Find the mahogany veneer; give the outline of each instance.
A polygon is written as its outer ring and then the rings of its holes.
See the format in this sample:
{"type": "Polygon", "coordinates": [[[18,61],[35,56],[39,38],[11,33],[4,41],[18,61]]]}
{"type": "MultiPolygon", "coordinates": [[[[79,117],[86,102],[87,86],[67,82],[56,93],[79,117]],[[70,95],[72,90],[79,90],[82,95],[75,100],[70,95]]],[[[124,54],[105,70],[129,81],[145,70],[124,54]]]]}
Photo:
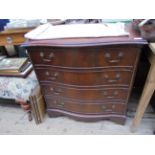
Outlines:
{"type": "Polygon", "coordinates": [[[34,66],[35,71],[41,86],[42,91],[47,105],[47,113],[52,117],[62,115],[66,115],[78,120],[91,121],[105,119],[114,121],[117,123],[124,124],[126,116],[126,109],[133,83],[141,48],[145,44],[147,44],[145,40],[141,39],[134,39],[134,35],[130,35],[129,37],[97,38],[85,38],[42,40],[36,41],[32,40],[25,43],[27,50],[34,66]]]}

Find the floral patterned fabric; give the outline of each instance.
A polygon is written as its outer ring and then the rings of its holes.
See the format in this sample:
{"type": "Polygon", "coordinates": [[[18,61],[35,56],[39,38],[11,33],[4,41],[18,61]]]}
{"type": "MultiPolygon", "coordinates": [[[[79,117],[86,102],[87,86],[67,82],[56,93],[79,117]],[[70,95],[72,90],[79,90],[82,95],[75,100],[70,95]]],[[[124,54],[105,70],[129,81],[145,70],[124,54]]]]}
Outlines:
{"type": "Polygon", "coordinates": [[[29,96],[31,92],[35,87],[38,83],[36,76],[33,70],[26,78],[12,77],[0,77],[0,98],[7,99],[15,99],[15,100],[19,99],[24,100],[24,101],[29,100],[29,96]]]}

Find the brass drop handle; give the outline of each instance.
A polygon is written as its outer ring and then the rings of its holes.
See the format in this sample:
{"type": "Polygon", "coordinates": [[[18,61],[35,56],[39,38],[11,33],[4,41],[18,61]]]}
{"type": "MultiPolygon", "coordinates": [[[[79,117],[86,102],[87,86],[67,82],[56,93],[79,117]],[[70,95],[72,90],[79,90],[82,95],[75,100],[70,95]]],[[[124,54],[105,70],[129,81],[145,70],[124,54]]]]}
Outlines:
{"type": "Polygon", "coordinates": [[[101,107],[103,111],[107,112],[111,112],[113,110],[108,108],[104,105],[101,106],[103,107],[101,107]]]}
{"type": "Polygon", "coordinates": [[[57,100],[54,100],[53,103],[56,104],[57,104],[57,100]]]}
{"type": "Polygon", "coordinates": [[[45,58],[44,52],[40,52],[40,57],[41,57],[43,61],[47,62],[51,62],[53,59],[55,57],[53,52],[50,53],[48,57],[49,58],[45,58]]]}
{"type": "Polygon", "coordinates": [[[109,99],[114,98],[117,94],[118,96],[118,91],[114,91],[112,95],[108,95],[107,91],[104,91],[103,93],[105,97],[107,97],[109,99]]]}
{"type": "Polygon", "coordinates": [[[114,108],[116,107],[113,103],[112,108],[112,109],[116,109],[114,108]]]}
{"type": "Polygon", "coordinates": [[[58,106],[63,107],[64,107],[65,103],[63,101],[59,101],[55,100],[52,102],[58,106]]]}
{"type": "Polygon", "coordinates": [[[56,80],[59,74],[58,72],[55,72],[51,77],[50,74],[47,70],[46,73],[46,74],[50,80],[56,80]]]}
{"type": "Polygon", "coordinates": [[[107,81],[108,83],[112,83],[116,82],[120,79],[121,75],[118,73],[117,73],[114,79],[109,79],[109,77],[106,73],[104,76],[104,77],[107,81]]]}
{"type": "Polygon", "coordinates": [[[114,94],[110,96],[110,95],[106,97],[109,98],[113,98],[117,96],[118,95],[118,91],[114,91],[113,93],[114,94]]]}
{"type": "Polygon", "coordinates": [[[114,96],[107,96],[108,99],[114,98],[114,96]]]}
{"type": "Polygon", "coordinates": [[[57,89],[57,90],[53,88],[50,88],[51,91],[56,95],[58,95],[62,93],[63,92],[62,89],[57,89]]]}
{"type": "Polygon", "coordinates": [[[101,108],[104,110],[106,109],[106,106],[104,105],[103,104],[101,108]]]}
{"type": "Polygon", "coordinates": [[[106,98],[110,98],[108,99],[115,97],[113,96],[108,95],[107,91],[104,91],[103,94],[106,98]]]}
{"type": "Polygon", "coordinates": [[[104,110],[106,112],[111,112],[115,109],[115,105],[112,105],[111,108],[107,108],[105,105],[101,105],[103,106],[101,107],[103,111],[104,110]]]}
{"type": "Polygon", "coordinates": [[[119,94],[119,92],[117,90],[113,92],[113,96],[114,94],[115,96],[119,94]]]}
{"type": "Polygon", "coordinates": [[[112,59],[111,56],[112,55],[108,52],[106,53],[105,54],[105,58],[107,58],[108,62],[111,63],[117,63],[122,59],[124,55],[123,52],[119,52],[116,59],[112,59]]]}
{"type": "Polygon", "coordinates": [[[65,103],[62,101],[61,100],[58,104],[58,106],[63,107],[65,106],[65,103]]]}
{"type": "Polygon", "coordinates": [[[62,92],[55,91],[54,92],[55,95],[58,95],[62,92]]]}

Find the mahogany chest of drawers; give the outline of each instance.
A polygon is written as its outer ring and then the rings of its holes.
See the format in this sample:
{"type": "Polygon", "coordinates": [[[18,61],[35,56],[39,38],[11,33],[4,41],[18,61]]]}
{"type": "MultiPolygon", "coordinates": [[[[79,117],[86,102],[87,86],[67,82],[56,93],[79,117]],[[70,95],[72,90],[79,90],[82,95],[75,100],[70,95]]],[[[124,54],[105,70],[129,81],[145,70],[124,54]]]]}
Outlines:
{"type": "Polygon", "coordinates": [[[89,38],[67,39],[48,40],[34,41],[30,41],[25,44],[32,62],[46,102],[48,115],[52,117],[62,115],[66,115],[78,120],[88,121],[92,121],[104,119],[113,121],[124,125],[126,117],[126,110],[133,83],[141,48],[146,42],[143,40],[134,40],[133,38],[123,37],[119,38],[89,38]]]}

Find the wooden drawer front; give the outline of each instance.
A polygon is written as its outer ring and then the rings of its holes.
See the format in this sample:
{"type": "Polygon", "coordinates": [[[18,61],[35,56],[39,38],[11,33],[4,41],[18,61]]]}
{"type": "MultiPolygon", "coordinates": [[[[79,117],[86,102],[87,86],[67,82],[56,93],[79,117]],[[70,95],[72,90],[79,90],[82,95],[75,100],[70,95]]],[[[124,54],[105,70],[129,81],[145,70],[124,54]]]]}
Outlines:
{"type": "Polygon", "coordinates": [[[49,109],[61,109],[67,111],[78,113],[91,114],[97,114],[110,113],[114,113],[125,114],[126,109],[126,105],[125,104],[113,103],[105,103],[107,104],[99,103],[90,103],[84,104],[86,103],[75,102],[67,100],[64,101],[63,99],[59,98],[45,98],[48,110],[49,109]]]}
{"type": "Polygon", "coordinates": [[[89,47],[73,48],[43,47],[30,47],[29,51],[30,55],[31,58],[34,63],[34,65],[50,65],[58,67],[78,67],[76,68],[85,67],[97,67],[118,66],[128,66],[130,67],[134,65],[136,57],[139,52],[139,49],[135,47],[131,47],[128,45],[121,47],[116,47],[114,46],[113,48],[109,47],[89,47]]]}
{"type": "Polygon", "coordinates": [[[9,35],[1,35],[0,38],[0,44],[3,45],[9,45],[20,44],[25,41],[27,40],[24,38],[24,34],[11,34],[9,35]]]}
{"type": "Polygon", "coordinates": [[[130,82],[132,74],[132,71],[128,70],[106,70],[92,71],[94,70],[85,71],[85,72],[81,70],[77,71],[65,70],[45,69],[36,69],[36,72],[38,77],[40,81],[45,81],[45,82],[49,81],[59,83],[71,85],[87,86],[98,85],[117,85],[128,86],[130,82]]]}
{"type": "Polygon", "coordinates": [[[92,88],[82,88],[84,89],[78,88],[69,88],[58,86],[52,84],[44,85],[42,83],[41,87],[43,91],[43,92],[46,96],[55,95],[59,97],[59,96],[72,99],[89,100],[89,101],[96,100],[119,100],[126,101],[127,99],[128,93],[128,89],[126,88],[92,88]]]}

